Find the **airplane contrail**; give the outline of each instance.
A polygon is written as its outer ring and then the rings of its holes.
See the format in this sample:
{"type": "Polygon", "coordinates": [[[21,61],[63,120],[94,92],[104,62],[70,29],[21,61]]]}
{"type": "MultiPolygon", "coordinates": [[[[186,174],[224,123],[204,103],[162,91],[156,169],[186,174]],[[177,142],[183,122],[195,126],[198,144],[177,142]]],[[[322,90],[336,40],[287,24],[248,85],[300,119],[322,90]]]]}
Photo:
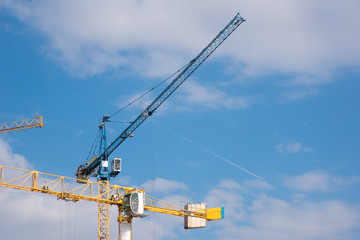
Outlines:
{"type": "Polygon", "coordinates": [[[197,147],[210,154],[239,169],[255,177],[260,180],[264,181],[264,179],[248,170],[235,163],[220,155],[202,146],[183,136],[161,125],[157,123],[154,123],[158,126],[169,132],[174,135],[188,142],[197,147]]]}

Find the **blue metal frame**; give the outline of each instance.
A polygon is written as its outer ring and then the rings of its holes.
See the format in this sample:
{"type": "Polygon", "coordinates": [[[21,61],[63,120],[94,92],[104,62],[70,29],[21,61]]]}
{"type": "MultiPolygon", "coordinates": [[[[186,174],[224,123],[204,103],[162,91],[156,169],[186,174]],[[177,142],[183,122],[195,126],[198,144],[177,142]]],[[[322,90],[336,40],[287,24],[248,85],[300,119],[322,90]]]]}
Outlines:
{"type": "MultiPolygon", "coordinates": [[[[103,116],[103,119],[99,126],[100,132],[100,143],[99,152],[98,156],[103,156],[103,154],[106,150],[107,148],[106,129],[105,125],[106,121],[110,118],[108,115],[104,115],[106,116],[103,116]]],[[[99,166],[98,175],[99,179],[109,179],[110,176],[109,175],[110,173],[108,163],[108,159],[106,158],[107,159],[102,158],[100,163],[99,166]],[[106,165],[108,166],[103,166],[103,164],[104,160],[106,165]]]]}
{"type": "MultiPolygon", "coordinates": [[[[152,115],[165,100],[188,78],[210,55],[222,44],[241,23],[246,20],[238,13],[210,43],[187,65],[184,69],[166,88],[133,122],[106,148],[106,137],[104,131],[102,141],[102,153],[88,166],[81,165],[79,168],[84,175],[90,175],[99,167],[98,177],[102,180],[106,180],[110,178],[110,174],[109,170],[102,167],[101,162],[104,161],[108,161],[108,158],[112,152],[140,126],[148,117],[152,115]]],[[[104,115],[103,124],[107,120],[104,115]]],[[[105,124],[103,129],[105,132],[105,124]]]]}

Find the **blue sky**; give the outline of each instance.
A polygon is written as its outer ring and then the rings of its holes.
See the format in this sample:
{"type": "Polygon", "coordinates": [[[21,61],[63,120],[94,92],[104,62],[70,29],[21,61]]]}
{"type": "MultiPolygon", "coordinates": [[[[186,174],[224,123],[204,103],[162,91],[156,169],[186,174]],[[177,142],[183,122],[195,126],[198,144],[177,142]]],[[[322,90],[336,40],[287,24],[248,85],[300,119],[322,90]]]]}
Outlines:
{"type": "MultiPolygon", "coordinates": [[[[284,1],[211,1],[95,1],[22,1],[0,0],[0,69],[1,79],[0,121],[5,122],[28,118],[40,115],[44,117],[45,127],[0,135],[0,164],[73,177],[77,166],[85,161],[96,133],[99,119],[106,114],[112,114],[193,59],[238,12],[247,19],[193,75],[134,133],[135,137],[125,141],[111,156],[123,158],[122,172],[110,183],[144,188],[149,194],[179,205],[189,202],[206,202],[209,207],[225,206],[225,219],[209,223],[204,230],[183,230],[183,220],[178,217],[155,214],[134,222],[134,239],[299,239],[356,240],[360,234],[360,212],[359,199],[360,113],[357,106],[360,101],[360,31],[358,25],[359,1],[284,1]],[[262,179],[257,178],[234,165],[244,168],[262,179]]],[[[1,227],[5,239],[95,239],[97,232],[97,205],[92,203],[63,203],[50,196],[0,189],[1,227]]],[[[132,121],[165,86],[161,86],[145,98],[113,117],[113,121],[132,121]]],[[[119,123],[108,124],[108,141],[115,139],[127,125],[119,123]]],[[[111,209],[111,238],[116,239],[116,209],[111,209]]]]}

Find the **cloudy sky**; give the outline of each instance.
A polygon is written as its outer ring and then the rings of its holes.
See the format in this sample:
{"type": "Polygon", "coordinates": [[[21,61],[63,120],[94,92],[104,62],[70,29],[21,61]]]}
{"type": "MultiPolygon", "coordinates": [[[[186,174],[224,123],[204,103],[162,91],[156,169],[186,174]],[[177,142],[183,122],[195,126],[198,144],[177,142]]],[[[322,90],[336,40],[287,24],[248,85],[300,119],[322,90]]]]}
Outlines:
{"type": "MultiPolygon", "coordinates": [[[[96,134],[98,122],[104,114],[111,115],[171,75],[195,57],[238,12],[247,19],[185,83],[135,133],[135,137],[125,141],[111,156],[123,158],[122,172],[110,183],[144,188],[149,194],[181,206],[188,202],[206,202],[209,207],[225,206],[225,219],[209,223],[205,229],[184,230],[182,218],[152,213],[149,217],[134,221],[133,239],[193,239],[298,240],[358,240],[360,235],[360,158],[360,113],[358,105],[360,101],[360,35],[359,20],[360,2],[356,0],[337,1],[331,0],[255,0],[141,1],[119,0],[99,1],[93,0],[51,1],[0,0],[0,123],[42,115],[45,127],[0,135],[0,164],[72,177],[77,166],[85,161],[96,134]]],[[[0,192],[0,218],[2,239],[97,239],[97,204],[84,202],[70,203],[58,201],[54,197],[2,188],[0,192]]],[[[124,122],[132,121],[165,87],[165,83],[113,117],[107,127],[109,143],[127,126],[124,122]]],[[[111,209],[111,239],[117,239],[116,209],[111,209]]]]}

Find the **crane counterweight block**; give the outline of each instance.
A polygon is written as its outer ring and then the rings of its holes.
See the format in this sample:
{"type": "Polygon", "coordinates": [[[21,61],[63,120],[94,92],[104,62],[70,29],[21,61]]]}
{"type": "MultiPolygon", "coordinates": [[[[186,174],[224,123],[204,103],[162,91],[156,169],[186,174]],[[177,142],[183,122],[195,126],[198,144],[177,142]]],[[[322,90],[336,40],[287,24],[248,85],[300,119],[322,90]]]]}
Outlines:
{"type": "Polygon", "coordinates": [[[89,180],[89,177],[90,175],[84,173],[87,167],[84,165],[82,165],[78,167],[76,171],[76,178],[78,183],[87,183],[85,182],[89,180]]]}

